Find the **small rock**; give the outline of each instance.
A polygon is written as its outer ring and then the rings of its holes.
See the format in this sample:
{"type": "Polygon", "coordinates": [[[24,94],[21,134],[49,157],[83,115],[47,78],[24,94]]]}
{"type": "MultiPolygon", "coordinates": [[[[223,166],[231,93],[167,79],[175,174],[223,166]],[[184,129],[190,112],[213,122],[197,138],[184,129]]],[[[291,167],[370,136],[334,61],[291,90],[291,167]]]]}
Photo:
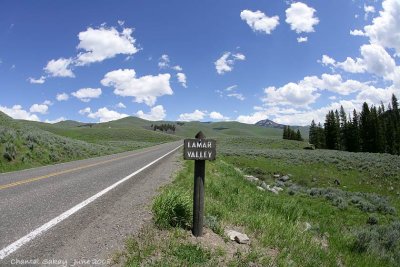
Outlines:
{"type": "Polygon", "coordinates": [[[280,178],[280,174],[274,174],[273,177],[276,178],[280,178]]]}
{"type": "Polygon", "coordinates": [[[269,188],[269,184],[268,186],[265,182],[262,182],[260,186],[264,189],[268,189],[269,188]]]}
{"type": "Polygon", "coordinates": [[[251,175],[244,175],[245,179],[246,179],[251,182],[256,182],[260,180],[258,178],[251,175]]]}
{"type": "Polygon", "coordinates": [[[226,234],[230,239],[230,240],[235,241],[240,244],[248,244],[250,241],[249,237],[245,234],[232,230],[228,230],[227,229],[226,234]]]}
{"type": "Polygon", "coordinates": [[[290,178],[288,175],[285,175],[279,178],[279,180],[283,182],[285,182],[291,179],[290,178]]]}
{"type": "Polygon", "coordinates": [[[312,225],[308,222],[307,222],[303,225],[305,226],[304,231],[304,232],[309,231],[312,227],[312,225]]]}
{"type": "Polygon", "coordinates": [[[389,188],[389,191],[393,191],[394,189],[393,185],[392,187],[391,185],[389,188]]]}
{"type": "Polygon", "coordinates": [[[273,189],[279,192],[284,190],[283,189],[283,188],[275,186],[271,189],[273,189]]]}
{"type": "Polygon", "coordinates": [[[279,181],[276,181],[275,185],[278,187],[284,187],[285,185],[285,183],[281,181],[277,180],[279,181]]]}
{"type": "Polygon", "coordinates": [[[265,189],[259,186],[257,186],[257,189],[261,191],[265,191],[265,189]]]}
{"type": "Polygon", "coordinates": [[[339,186],[340,185],[340,181],[337,179],[335,179],[334,182],[335,185],[339,186]]]}
{"type": "Polygon", "coordinates": [[[318,180],[315,178],[316,177],[312,178],[312,182],[316,182],[318,180]]]}

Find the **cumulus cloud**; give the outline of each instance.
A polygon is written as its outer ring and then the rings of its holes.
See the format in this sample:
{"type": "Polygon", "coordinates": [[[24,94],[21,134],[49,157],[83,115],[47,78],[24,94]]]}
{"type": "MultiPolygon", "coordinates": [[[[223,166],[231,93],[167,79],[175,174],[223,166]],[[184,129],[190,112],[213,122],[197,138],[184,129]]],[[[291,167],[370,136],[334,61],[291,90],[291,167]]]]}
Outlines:
{"type": "Polygon", "coordinates": [[[140,103],[144,103],[150,106],[154,105],[158,97],[165,95],[172,95],[173,92],[170,86],[170,74],[160,74],[156,76],[149,75],[138,78],[136,77],[136,73],[134,69],[121,69],[109,72],[108,72],[101,81],[101,84],[105,86],[114,87],[114,94],[126,97],[130,96],[135,98],[135,102],[140,103]]]}
{"type": "Polygon", "coordinates": [[[321,64],[325,66],[331,65],[335,65],[336,61],[332,58],[326,55],[323,55],[321,60],[319,62],[323,63],[321,64]]]}
{"type": "Polygon", "coordinates": [[[126,108],[125,104],[124,104],[121,102],[120,102],[116,105],[118,109],[119,108],[126,108]]]}
{"type": "Polygon", "coordinates": [[[183,69],[181,66],[177,65],[175,66],[173,66],[172,69],[176,71],[182,71],[183,69]]]}
{"type": "Polygon", "coordinates": [[[154,121],[158,121],[163,120],[166,116],[166,111],[162,105],[158,105],[152,108],[151,109],[149,113],[145,113],[141,110],[136,113],[136,115],[140,118],[147,120],[154,121]]]}
{"type": "Polygon", "coordinates": [[[88,102],[92,99],[95,98],[99,98],[102,93],[102,90],[99,88],[82,88],[77,91],[72,93],[73,96],[77,98],[83,102],[88,102]]]}
{"type": "Polygon", "coordinates": [[[297,40],[298,43],[307,42],[308,41],[308,37],[305,37],[301,36],[303,37],[298,37],[297,40]]]}
{"type": "Polygon", "coordinates": [[[266,95],[262,100],[266,103],[272,105],[288,105],[303,106],[307,106],[315,102],[319,98],[320,94],[316,93],[317,89],[312,87],[303,86],[303,83],[297,84],[291,82],[279,88],[273,87],[269,87],[264,90],[264,92],[266,95]]]}
{"type": "Polygon", "coordinates": [[[10,108],[9,108],[5,106],[0,106],[0,111],[6,114],[14,119],[28,120],[33,121],[40,121],[37,115],[35,114],[33,114],[23,109],[21,105],[15,105],[10,108]]]}
{"type": "Polygon", "coordinates": [[[74,61],[70,58],[66,59],[67,58],[59,58],[61,59],[54,60],[54,59],[49,61],[44,69],[46,73],[50,76],[55,77],[71,77],[71,78],[75,77],[74,73],[72,72],[71,67],[74,61]]]}
{"type": "Polygon", "coordinates": [[[67,101],[69,99],[69,95],[65,93],[60,93],[56,95],[56,100],[59,101],[67,101]]]}
{"type": "Polygon", "coordinates": [[[164,69],[169,68],[169,64],[170,62],[169,56],[166,54],[164,54],[160,57],[158,65],[160,69],[164,69]]]}
{"type": "Polygon", "coordinates": [[[180,72],[181,73],[177,73],[177,78],[180,84],[185,88],[187,88],[186,80],[186,76],[185,74],[180,72]]]}
{"type": "Polygon", "coordinates": [[[321,77],[313,76],[307,76],[297,83],[290,82],[279,88],[273,87],[269,87],[264,90],[265,96],[262,100],[265,104],[272,105],[292,105],[298,107],[307,107],[318,99],[320,95],[319,91],[325,90],[343,95],[348,95],[352,93],[366,90],[371,88],[373,86],[354,80],[344,80],[340,74],[325,74],[327,73],[321,75],[321,77]]]}
{"type": "Polygon", "coordinates": [[[269,17],[267,16],[262,12],[258,10],[256,11],[247,10],[243,10],[240,14],[241,19],[245,21],[249,25],[252,30],[256,32],[257,31],[262,32],[266,34],[271,34],[271,33],[279,24],[279,17],[277,16],[269,17]]]}
{"type": "Polygon", "coordinates": [[[82,115],[86,114],[88,118],[94,119],[98,119],[100,123],[101,122],[106,122],[121,119],[125,117],[128,117],[129,115],[117,112],[118,111],[109,110],[108,108],[104,107],[99,109],[95,112],[92,112],[90,108],[88,107],[78,112],[82,115]]]}
{"type": "Polygon", "coordinates": [[[235,61],[240,60],[245,60],[245,56],[244,55],[239,53],[231,55],[233,54],[230,52],[225,52],[219,59],[214,62],[217,73],[221,75],[227,72],[229,72],[233,70],[233,68],[235,61]]]}
{"type": "Polygon", "coordinates": [[[293,29],[296,33],[300,33],[307,32],[305,33],[314,32],[314,26],[319,23],[319,19],[315,15],[316,10],[314,8],[310,7],[305,4],[301,2],[294,2],[286,11],[286,21],[290,26],[292,31],[293,29]]]}
{"type": "Polygon", "coordinates": [[[371,12],[371,14],[375,13],[375,7],[373,6],[369,6],[364,4],[364,10],[365,14],[364,19],[367,20],[368,18],[368,16],[371,12]]]}
{"type": "Polygon", "coordinates": [[[229,120],[231,118],[222,115],[221,113],[214,111],[212,111],[209,115],[210,118],[214,120],[225,121],[229,120]]]}
{"type": "Polygon", "coordinates": [[[35,113],[46,114],[48,110],[48,105],[42,104],[33,104],[30,108],[30,112],[33,113],[35,113]]]}
{"type": "Polygon", "coordinates": [[[32,84],[41,84],[45,83],[46,78],[45,76],[41,76],[41,77],[37,79],[30,77],[29,76],[28,81],[32,84]]]}
{"type": "Polygon", "coordinates": [[[199,121],[203,119],[207,114],[204,112],[196,109],[194,112],[190,113],[186,113],[180,114],[178,120],[181,121],[199,121]]]}
{"type": "Polygon", "coordinates": [[[79,110],[79,114],[83,115],[87,113],[91,113],[91,108],[89,107],[87,107],[81,110],[79,110]]]}
{"type": "Polygon", "coordinates": [[[357,36],[365,36],[365,34],[362,30],[354,29],[356,30],[351,30],[350,33],[350,35],[357,36]]]}
{"type": "Polygon", "coordinates": [[[379,16],[374,18],[371,25],[364,26],[365,35],[369,37],[371,43],[380,45],[386,48],[394,48],[398,56],[400,55],[400,1],[396,0],[384,0],[382,3],[383,10],[379,12],[379,16]]]}
{"type": "MultiPolygon", "coordinates": [[[[396,85],[400,85],[400,67],[396,65],[395,61],[388,53],[383,47],[377,44],[365,44],[360,47],[361,58],[354,59],[349,57],[347,57],[345,61],[341,62],[337,62],[333,59],[326,63],[338,68],[340,68],[347,72],[352,73],[365,73],[365,72],[376,75],[384,79],[389,81],[393,81],[396,85]]],[[[324,61],[324,58],[321,60],[324,61]]]]}
{"type": "Polygon", "coordinates": [[[79,65],[87,65],[96,62],[100,62],[106,59],[112,58],[119,54],[132,55],[138,52],[138,48],[135,45],[135,40],[132,35],[133,29],[124,27],[120,33],[116,28],[112,27],[108,28],[103,26],[99,28],[92,28],[90,27],[85,31],[78,33],[79,43],[77,48],[84,51],[77,55],[76,64],[79,65]]]}

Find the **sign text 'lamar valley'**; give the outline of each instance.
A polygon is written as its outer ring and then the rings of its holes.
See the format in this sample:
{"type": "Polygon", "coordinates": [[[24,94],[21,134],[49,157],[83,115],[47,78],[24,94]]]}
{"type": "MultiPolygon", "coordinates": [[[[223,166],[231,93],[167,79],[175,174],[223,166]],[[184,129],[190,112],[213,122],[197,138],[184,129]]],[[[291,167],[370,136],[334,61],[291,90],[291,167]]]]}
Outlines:
{"type": "Polygon", "coordinates": [[[187,160],[215,160],[216,156],[216,141],[211,139],[185,139],[184,142],[184,159],[187,160]]]}

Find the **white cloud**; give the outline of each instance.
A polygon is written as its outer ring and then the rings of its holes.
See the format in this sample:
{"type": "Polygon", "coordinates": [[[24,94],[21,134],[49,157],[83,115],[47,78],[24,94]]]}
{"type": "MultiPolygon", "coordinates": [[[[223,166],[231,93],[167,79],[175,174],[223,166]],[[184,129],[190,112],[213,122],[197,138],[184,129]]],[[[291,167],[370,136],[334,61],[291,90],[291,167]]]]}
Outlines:
{"type": "Polygon", "coordinates": [[[226,95],[229,97],[232,97],[242,101],[246,99],[245,98],[241,93],[231,93],[226,95]]]}
{"type": "Polygon", "coordinates": [[[183,69],[181,66],[177,65],[175,66],[173,66],[172,69],[176,71],[182,71],[183,69]]]}
{"type": "Polygon", "coordinates": [[[350,33],[350,35],[357,36],[365,36],[365,34],[362,30],[354,29],[356,30],[351,30],[350,33]]]}
{"type": "Polygon", "coordinates": [[[169,56],[166,54],[164,54],[160,57],[158,65],[160,69],[164,69],[169,68],[169,64],[170,62],[169,56]]]}
{"type": "Polygon", "coordinates": [[[271,33],[279,24],[279,17],[277,16],[269,17],[267,16],[262,12],[258,10],[256,11],[247,10],[243,10],[240,14],[241,19],[245,21],[250,27],[254,32],[258,31],[262,32],[266,34],[271,34],[271,33]]]}
{"type": "Polygon", "coordinates": [[[117,105],[117,108],[126,108],[125,104],[124,104],[121,102],[120,101],[117,105]]]}
{"type": "Polygon", "coordinates": [[[112,58],[119,54],[132,55],[138,52],[138,48],[135,47],[135,40],[132,35],[134,29],[128,28],[123,28],[121,32],[113,27],[109,28],[103,26],[96,29],[90,27],[85,31],[79,33],[78,37],[80,41],[77,48],[85,51],[80,53],[77,56],[77,60],[76,64],[81,66],[96,62],[100,62],[106,59],[112,58]]]}
{"type": "Polygon", "coordinates": [[[177,73],[177,78],[179,82],[184,88],[187,88],[186,79],[186,75],[183,73],[177,73]]]}
{"type": "Polygon", "coordinates": [[[279,88],[273,87],[269,87],[264,90],[266,95],[262,100],[265,104],[273,106],[280,105],[292,105],[298,107],[307,107],[318,99],[320,95],[318,91],[326,90],[343,95],[348,95],[352,93],[366,90],[372,87],[366,83],[364,83],[354,80],[343,80],[340,74],[322,74],[320,78],[316,76],[307,76],[297,83],[291,82],[279,88]]]}
{"type": "Polygon", "coordinates": [[[371,25],[368,25],[364,27],[365,34],[370,38],[370,42],[374,44],[378,44],[386,48],[394,48],[398,56],[400,53],[400,1],[396,0],[384,0],[382,3],[383,10],[379,12],[379,16],[374,18],[371,25]]]}
{"type": "Polygon", "coordinates": [[[300,36],[302,37],[298,37],[297,40],[298,43],[307,42],[308,41],[308,37],[306,37],[300,36]]]}
{"type": "Polygon", "coordinates": [[[228,92],[236,89],[237,87],[237,85],[233,85],[228,87],[224,90],[227,91],[228,91],[228,92]]]}
{"type": "Polygon", "coordinates": [[[245,55],[244,55],[240,53],[237,53],[232,55],[236,60],[245,60],[246,59],[245,55]]]}
{"type": "Polygon", "coordinates": [[[387,52],[383,47],[377,44],[366,44],[361,46],[360,51],[362,57],[354,59],[349,57],[343,62],[329,62],[332,66],[340,68],[347,72],[354,73],[362,73],[367,72],[378,76],[386,80],[393,81],[396,85],[400,84],[400,67],[396,65],[395,61],[387,52]]]}
{"type": "Polygon", "coordinates": [[[48,105],[42,104],[33,104],[30,108],[30,112],[33,113],[35,113],[46,114],[48,110],[48,105]]]}
{"type": "Polygon", "coordinates": [[[86,109],[79,110],[79,114],[83,115],[87,113],[91,113],[91,108],[89,107],[84,108],[86,109]]]}
{"type": "Polygon", "coordinates": [[[364,4],[364,10],[365,14],[364,19],[367,20],[368,18],[369,13],[373,14],[374,12],[375,14],[375,7],[373,6],[369,6],[364,4]]]}
{"type": "Polygon", "coordinates": [[[318,62],[321,62],[323,66],[324,65],[325,66],[332,65],[334,66],[336,61],[332,58],[326,55],[323,55],[322,58],[322,60],[318,62]]]}
{"type": "Polygon", "coordinates": [[[69,95],[65,93],[61,93],[56,95],[56,100],[59,101],[67,101],[69,99],[69,95]]]}
{"type": "Polygon", "coordinates": [[[6,114],[14,119],[18,119],[36,121],[40,121],[37,115],[31,113],[23,109],[21,105],[15,105],[10,108],[4,106],[0,106],[0,111],[6,114]]]}
{"type": "Polygon", "coordinates": [[[135,97],[135,102],[140,103],[144,103],[150,106],[154,105],[158,97],[165,95],[172,95],[173,92],[170,86],[170,74],[160,74],[156,76],[149,75],[136,78],[136,74],[134,69],[120,69],[114,71],[108,72],[101,81],[102,85],[107,86],[114,87],[114,94],[122,96],[128,96],[135,97]]]}
{"type": "Polygon", "coordinates": [[[67,59],[63,58],[59,58],[61,59],[54,60],[54,59],[49,61],[44,69],[46,73],[53,77],[71,77],[71,78],[75,77],[75,76],[71,69],[71,65],[73,64],[73,60],[70,58],[67,59]]]}
{"type": "Polygon", "coordinates": [[[233,68],[235,61],[240,60],[245,60],[245,56],[244,55],[239,53],[237,54],[232,55],[230,52],[225,52],[219,59],[214,62],[217,72],[217,73],[221,75],[225,73],[225,72],[229,72],[233,70],[233,68]]]}
{"type": "Polygon", "coordinates": [[[291,82],[279,88],[271,87],[266,88],[264,91],[266,95],[262,100],[264,103],[272,105],[286,105],[303,106],[307,106],[315,102],[317,98],[319,98],[320,94],[316,93],[317,89],[312,87],[304,86],[300,84],[293,83],[291,82]]]}
{"type": "Polygon", "coordinates": [[[212,111],[209,115],[210,118],[214,120],[218,120],[222,121],[221,120],[225,121],[231,119],[228,117],[226,117],[221,114],[221,113],[214,111],[212,111]]]}
{"type": "Polygon", "coordinates": [[[99,119],[99,122],[106,122],[114,120],[116,120],[129,116],[129,115],[121,113],[115,112],[117,111],[109,110],[108,108],[105,107],[98,109],[97,112],[92,112],[90,108],[86,108],[78,112],[82,115],[87,114],[87,117],[90,118],[95,119],[99,119]]]}
{"type": "Polygon", "coordinates": [[[257,111],[250,115],[239,115],[236,119],[236,121],[238,121],[242,123],[250,124],[254,124],[259,121],[262,120],[269,118],[268,113],[267,111],[257,111]]]}
{"type": "Polygon", "coordinates": [[[314,8],[310,7],[305,4],[301,2],[296,2],[291,4],[291,5],[286,11],[286,21],[290,26],[292,30],[296,31],[296,33],[300,33],[304,32],[308,33],[310,32],[314,32],[314,26],[318,24],[320,20],[313,14],[317,11],[314,8]]]}
{"type": "Polygon", "coordinates": [[[52,124],[57,123],[63,121],[64,121],[67,119],[63,117],[60,117],[54,120],[50,120],[46,119],[45,122],[48,123],[52,124]]]}
{"type": "Polygon", "coordinates": [[[95,98],[99,98],[102,93],[102,90],[99,88],[82,88],[77,91],[72,93],[73,96],[77,98],[83,102],[88,102],[92,99],[95,98]]]}
{"type": "Polygon", "coordinates": [[[136,113],[136,115],[140,118],[147,120],[154,121],[158,121],[163,120],[166,116],[166,111],[163,107],[162,105],[158,105],[152,108],[151,109],[149,113],[145,113],[141,110],[136,113]]]}
{"type": "Polygon", "coordinates": [[[179,115],[179,121],[199,121],[203,119],[206,115],[206,113],[202,111],[196,109],[194,112],[190,113],[184,113],[179,115]]]}
{"type": "Polygon", "coordinates": [[[46,78],[45,76],[41,76],[41,77],[37,79],[30,77],[29,76],[28,81],[32,84],[41,84],[45,83],[46,78]]]}

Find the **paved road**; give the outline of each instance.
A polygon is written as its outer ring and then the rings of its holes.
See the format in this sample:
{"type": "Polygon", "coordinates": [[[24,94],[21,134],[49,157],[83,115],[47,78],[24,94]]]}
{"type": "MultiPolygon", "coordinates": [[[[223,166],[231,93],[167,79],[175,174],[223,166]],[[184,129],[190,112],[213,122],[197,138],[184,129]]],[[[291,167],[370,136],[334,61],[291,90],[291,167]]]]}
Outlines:
{"type": "Polygon", "coordinates": [[[74,258],[81,261],[74,266],[92,266],[103,263],[106,258],[94,259],[90,257],[106,257],[103,251],[105,247],[109,248],[120,247],[112,245],[113,240],[105,240],[103,236],[115,239],[109,232],[122,232],[118,227],[132,227],[132,223],[144,212],[140,207],[136,213],[130,209],[136,205],[146,205],[149,199],[149,192],[153,192],[162,182],[160,178],[167,179],[173,170],[170,160],[177,157],[181,141],[160,145],[136,151],[32,169],[16,172],[0,174],[0,266],[22,263],[37,266],[53,262],[52,266],[72,266],[74,258]],[[62,260],[69,259],[68,265],[62,260]],[[89,260],[98,260],[98,262],[89,262],[89,260]]]}

